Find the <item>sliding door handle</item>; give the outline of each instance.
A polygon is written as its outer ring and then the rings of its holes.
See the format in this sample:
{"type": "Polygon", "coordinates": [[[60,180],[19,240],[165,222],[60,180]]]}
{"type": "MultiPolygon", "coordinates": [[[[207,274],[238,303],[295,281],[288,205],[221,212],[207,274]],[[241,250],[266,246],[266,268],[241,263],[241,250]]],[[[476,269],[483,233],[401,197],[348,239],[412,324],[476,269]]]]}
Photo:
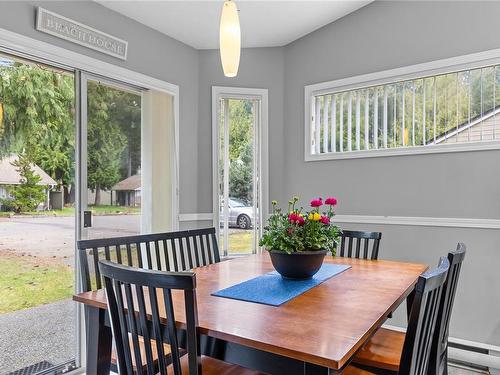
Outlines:
{"type": "Polygon", "coordinates": [[[83,214],[83,224],[84,228],[87,228],[92,227],[92,212],[90,211],[84,211],[83,214]]]}

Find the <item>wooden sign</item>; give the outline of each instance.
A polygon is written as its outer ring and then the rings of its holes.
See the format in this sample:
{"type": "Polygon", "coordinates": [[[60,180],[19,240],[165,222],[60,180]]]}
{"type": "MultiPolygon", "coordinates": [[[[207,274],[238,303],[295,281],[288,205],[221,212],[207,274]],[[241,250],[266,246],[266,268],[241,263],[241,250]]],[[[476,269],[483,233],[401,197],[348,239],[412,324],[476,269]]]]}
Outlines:
{"type": "Polygon", "coordinates": [[[128,42],[92,28],[75,21],[42,8],[38,7],[37,12],[36,29],[40,31],[72,42],[124,60],[127,58],[127,52],[128,42]]]}

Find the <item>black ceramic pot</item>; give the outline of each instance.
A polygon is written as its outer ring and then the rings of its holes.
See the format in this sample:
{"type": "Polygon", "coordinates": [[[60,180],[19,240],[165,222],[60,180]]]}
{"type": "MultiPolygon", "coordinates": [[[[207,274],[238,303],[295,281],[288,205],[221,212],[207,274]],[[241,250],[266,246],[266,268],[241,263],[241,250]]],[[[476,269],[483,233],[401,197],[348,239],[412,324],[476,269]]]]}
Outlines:
{"type": "Polygon", "coordinates": [[[277,272],[283,277],[289,279],[308,279],[313,277],[319,270],[322,264],[327,251],[328,250],[310,251],[305,251],[288,254],[284,252],[275,250],[269,251],[272,263],[277,272]]]}

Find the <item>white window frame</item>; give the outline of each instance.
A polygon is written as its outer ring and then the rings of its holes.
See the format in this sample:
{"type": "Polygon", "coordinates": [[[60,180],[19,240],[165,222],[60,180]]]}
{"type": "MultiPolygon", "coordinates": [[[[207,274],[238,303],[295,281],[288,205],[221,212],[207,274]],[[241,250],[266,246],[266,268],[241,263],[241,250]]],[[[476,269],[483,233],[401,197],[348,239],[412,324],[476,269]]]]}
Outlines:
{"type": "Polygon", "coordinates": [[[311,153],[312,107],[312,99],[318,95],[330,94],[395,83],[425,77],[450,73],[465,70],[481,68],[500,64],[500,48],[487,51],[449,58],[393,69],[309,85],[304,87],[305,116],[304,121],[304,161],[332,160],[409,155],[491,150],[500,150],[500,140],[485,141],[456,144],[444,144],[382,149],[375,149],[345,152],[335,152],[316,154],[311,153]]]}
{"type": "MultiPolygon", "coordinates": [[[[268,216],[269,204],[269,190],[268,143],[268,89],[232,87],[212,86],[212,175],[213,209],[213,223],[219,236],[219,208],[218,185],[218,152],[219,130],[218,116],[219,112],[218,107],[218,103],[220,99],[239,99],[260,100],[260,106],[258,126],[260,127],[257,132],[260,152],[259,159],[260,163],[259,168],[260,172],[259,189],[260,194],[259,199],[259,223],[261,223],[258,235],[261,236],[263,228],[262,223],[266,222],[268,216]]],[[[260,252],[259,247],[256,252],[260,252]]]]}

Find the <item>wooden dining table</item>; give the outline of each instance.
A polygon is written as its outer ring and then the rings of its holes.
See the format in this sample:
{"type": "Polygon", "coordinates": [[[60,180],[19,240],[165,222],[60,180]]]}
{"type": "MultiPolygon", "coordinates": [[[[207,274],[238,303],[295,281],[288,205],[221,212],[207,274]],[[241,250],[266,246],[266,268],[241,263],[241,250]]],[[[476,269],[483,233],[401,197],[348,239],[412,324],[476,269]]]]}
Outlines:
{"type": "MultiPolygon", "coordinates": [[[[375,332],[395,309],[412,293],[419,275],[427,269],[428,265],[382,260],[363,260],[326,256],[325,262],[335,264],[347,264],[352,267],[278,307],[213,296],[211,293],[274,270],[267,253],[236,258],[195,269],[201,350],[203,354],[270,374],[308,375],[341,373],[356,352],[375,332]]],[[[75,295],[73,299],[84,304],[86,308],[87,336],[87,374],[101,374],[109,372],[112,336],[110,327],[104,289],[75,295]]],[[[173,293],[178,330],[181,337],[185,322],[182,293],[173,293]]]]}

